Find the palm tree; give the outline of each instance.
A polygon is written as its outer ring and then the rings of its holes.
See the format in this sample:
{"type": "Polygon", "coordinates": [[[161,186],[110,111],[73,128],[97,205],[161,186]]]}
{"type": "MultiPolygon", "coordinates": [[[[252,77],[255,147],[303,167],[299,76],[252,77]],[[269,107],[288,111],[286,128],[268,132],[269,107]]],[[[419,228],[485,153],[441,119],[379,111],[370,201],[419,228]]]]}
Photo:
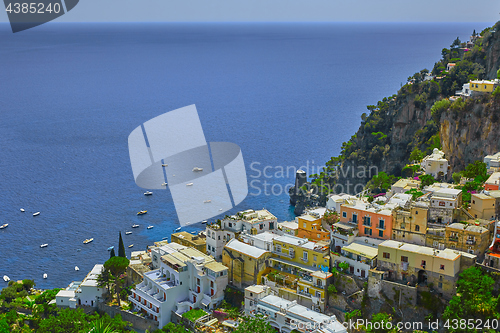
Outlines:
{"type": "Polygon", "coordinates": [[[106,324],[103,318],[99,318],[101,319],[96,320],[91,323],[91,328],[88,333],[118,333],[118,331],[113,329],[110,325],[112,325],[110,323],[106,324]]]}

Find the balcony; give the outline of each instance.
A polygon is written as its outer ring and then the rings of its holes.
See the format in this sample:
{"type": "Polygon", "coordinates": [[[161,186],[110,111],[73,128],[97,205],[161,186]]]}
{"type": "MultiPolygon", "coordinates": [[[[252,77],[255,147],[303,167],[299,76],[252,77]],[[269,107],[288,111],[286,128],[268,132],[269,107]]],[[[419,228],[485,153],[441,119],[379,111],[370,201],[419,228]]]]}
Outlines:
{"type": "Polygon", "coordinates": [[[449,236],[449,241],[456,242],[458,242],[458,237],[451,236],[450,238],[449,236]]]}
{"type": "Polygon", "coordinates": [[[476,244],[476,240],[472,239],[467,239],[466,242],[467,245],[474,245],[476,244]]]}
{"type": "Polygon", "coordinates": [[[291,251],[293,252],[288,253],[275,250],[273,250],[272,253],[280,256],[293,259],[294,257],[295,259],[295,252],[291,251]]]}
{"type": "Polygon", "coordinates": [[[131,296],[129,296],[128,299],[130,301],[134,304],[134,306],[144,310],[148,313],[154,315],[159,316],[159,307],[155,307],[155,309],[149,307],[135,299],[131,296]]]}
{"type": "Polygon", "coordinates": [[[408,269],[409,263],[407,262],[401,262],[401,269],[405,271],[408,269]]]}
{"type": "Polygon", "coordinates": [[[377,229],[384,230],[386,229],[385,225],[380,225],[380,223],[377,227],[377,229]]]}
{"type": "Polygon", "coordinates": [[[298,294],[304,296],[311,298],[312,296],[313,295],[309,293],[302,290],[300,290],[299,289],[298,294]]]}
{"type": "Polygon", "coordinates": [[[308,262],[308,258],[306,258],[302,257],[301,260],[305,262],[308,262]]]}

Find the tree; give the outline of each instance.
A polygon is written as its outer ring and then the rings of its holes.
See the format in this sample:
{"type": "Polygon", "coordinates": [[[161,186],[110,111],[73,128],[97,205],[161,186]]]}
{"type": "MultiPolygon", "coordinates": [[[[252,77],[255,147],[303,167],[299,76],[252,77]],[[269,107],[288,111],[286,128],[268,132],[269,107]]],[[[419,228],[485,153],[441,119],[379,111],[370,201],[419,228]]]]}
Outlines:
{"type": "Polygon", "coordinates": [[[163,327],[161,331],[171,333],[188,333],[190,332],[183,327],[184,326],[173,324],[175,323],[169,322],[168,324],[163,327]]]}
{"type": "Polygon", "coordinates": [[[67,308],[59,311],[57,316],[51,316],[41,321],[39,327],[37,331],[39,333],[80,333],[84,328],[88,333],[88,324],[90,317],[86,315],[82,309],[71,309],[67,308]]]}
{"type": "Polygon", "coordinates": [[[424,155],[424,154],[419,148],[415,148],[411,153],[409,159],[411,161],[415,161],[419,162],[423,159],[424,155]]]}
{"type": "Polygon", "coordinates": [[[110,258],[115,257],[115,255],[116,257],[115,252],[113,247],[110,252],[110,258]]]}
{"type": "Polygon", "coordinates": [[[431,175],[427,175],[427,174],[419,177],[419,178],[421,181],[421,188],[425,188],[424,187],[432,184],[436,182],[436,179],[431,175]]]}
{"type": "Polygon", "coordinates": [[[480,183],[484,182],[488,179],[486,165],[485,163],[478,160],[477,159],[474,163],[470,163],[463,172],[464,177],[469,178],[471,178],[480,183]]]}
{"type": "Polygon", "coordinates": [[[348,263],[344,261],[344,262],[339,263],[338,266],[342,271],[347,272],[347,270],[348,270],[350,266],[349,267],[349,263],[348,263]]]}
{"type": "Polygon", "coordinates": [[[119,245],[118,256],[121,257],[126,257],[125,249],[121,233],[121,230],[119,233],[119,245]]]}
{"type": "Polygon", "coordinates": [[[497,72],[497,78],[500,79],[500,68],[497,72]]]}
{"type": "Polygon", "coordinates": [[[112,328],[110,323],[106,323],[103,317],[92,322],[90,326],[90,331],[88,332],[97,333],[118,333],[118,331],[112,328]]]}
{"type": "MultiPolygon", "coordinates": [[[[474,266],[463,271],[457,283],[457,292],[450,302],[443,314],[443,320],[464,319],[481,319],[483,323],[486,319],[492,319],[498,316],[495,309],[497,300],[492,295],[494,280],[488,275],[483,272],[480,268],[474,266]]],[[[449,332],[467,332],[467,328],[461,330],[459,326],[458,329],[451,328],[449,332]]]]}
{"type": "Polygon", "coordinates": [[[110,285],[112,277],[110,271],[107,269],[103,269],[99,275],[98,274],[97,279],[98,287],[103,288],[103,287],[107,288],[109,294],[110,290],[110,285]]]}
{"type": "Polygon", "coordinates": [[[393,333],[398,332],[393,324],[392,326],[392,317],[386,313],[380,312],[382,313],[377,313],[372,315],[372,320],[365,325],[365,331],[368,333],[393,333]]]}
{"type": "Polygon", "coordinates": [[[237,327],[234,333],[246,333],[250,332],[269,333],[275,333],[276,331],[272,328],[270,324],[265,321],[262,316],[258,315],[254,318],[250,317],[245,317],[244,321],[237,327]]]}
{"type": "Polygon", "coordinates": [[[114,256],[106,261],[104,264],[104,268],[110,271],[115,280],[115,290],[117,298],[118,303],[119,307],[121,305],[120,298],[120,287],[124,280],[124,273],[129,265],[129,261],[127,258],[114,256]]]}

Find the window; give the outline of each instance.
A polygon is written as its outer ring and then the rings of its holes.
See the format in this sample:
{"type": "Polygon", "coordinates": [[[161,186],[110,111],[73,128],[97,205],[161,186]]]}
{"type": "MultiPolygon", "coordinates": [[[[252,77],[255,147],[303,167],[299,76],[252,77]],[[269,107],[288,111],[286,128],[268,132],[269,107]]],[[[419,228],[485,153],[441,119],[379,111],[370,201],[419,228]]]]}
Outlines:
{"type": "Polygon", "coordinates": [[[342,212],[342,217],[344,218],[348,217],[347,216],[346,212],[342,212]]]}
{"type": "Polygon", "coordinates": [[[415,214],[418,215],[418,210],[415,210],[415,214]]]}
{"type": "Polygon", "coordinates": [[[260,226],[260,230],[263,230],[264,226],[263,224],[260,224],[259,228],[260,226]]]}
{"type": "Polygon", "coordinates": [[[308,259],[308,252],[304,251],[303,254],[303,258],[306,262],[308,259]]]}
{"type": "Polygon", "coordinates": [[[384,229],[384,221],[385,220],[381,219],[379,221],[379,229],[384,229]]]}
{"type": "Polygon", "coordinates": [[[272,230],[274,229],[274,222],[270,222],[269,225],[269,229],[272,230]]]}
{"type": "Polygon", "coordinates": [[[229,227],[232,227],[232,223],[230,222],[228,223],[229,227]]]}
{"type": "Polygon", "coordinates": [[[442,282],[439,282],[438,284],[438,288],[442,288],[442,282]]]}
{"type": "Polygon", "coordinates": [[[420,226],[418,225],[415,226],[415,231],[418,231],[416,232],[420,231],[420,226]]]}
{"type": "Polygon", "coordinates": [[[304,229],[308,227],[307,226],[305,222],[304,221],[303,226],[304,229]]]}
{"type": "Polygon", "coordinates": [[[218,237],[218,240],[220,240],[220,234],[218,237]]]}
{"type": "Polygon", "coordinates": [[[371,226],[371,217],[369,216],[365,216],[363,219],[363,224],[366,226],[371,226]]]}
{"type": "Polygon", "coordinates": [[[316,261],[317,260],[317,256],[315,255],[313,255],[313,260],[316,261]]]}
{"type": "Polygon", "coordinates": [[[440,265],[440,270],[444,270],[445,268],[445,266],[444,265],[440,265]]]}
{"type": "Polygon", "coordinates": [[[425,267],[426,263],[426,261],[424,260],[421,261],[421,266],[424,267],[425,267]]]}
{"type": "Polygon", "coordinates": [[[383,234],[383,230],[379,230],[379,237],[383,237],[384,235],[383,234]]]}
{"type": "Polygon", "coordinates": [[[352,220],[355,224],[357,221],[357,214],[353,213],[352,216],[352,220]]]}
{"type": "Polygon", "coordinates": [[[388,259],[390,259],[390,253],[384,252],[383,253],[383,258],[388,259]]]}
{"type": "Polygon", "coordinates": [[[401,256],[401,262],[408,262],[408,257],[405,256],[401,256]]]}
{"type": "Polygon", "coordinates": [[[364,233],[367,235],[371,235],[372,234],[371,229],[367,228],[366,227],[364,233]]]}

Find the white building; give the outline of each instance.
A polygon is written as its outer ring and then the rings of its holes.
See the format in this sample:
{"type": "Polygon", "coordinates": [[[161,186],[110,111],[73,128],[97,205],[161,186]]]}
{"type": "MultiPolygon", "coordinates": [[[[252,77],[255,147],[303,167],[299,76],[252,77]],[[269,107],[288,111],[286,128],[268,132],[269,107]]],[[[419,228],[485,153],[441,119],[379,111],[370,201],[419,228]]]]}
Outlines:
{"type": "Polygon", "coordinates": [[[397,193],[404,193],[413,189],[418,189],[420,186],[421,181],[413,179],[403,179],[405,178],[398,180],[396,183],[391,186],[391,190],[390,191],[387,195],[389,197],[397,193]]]}
{"type": "Polygon", "coordinates": [[[258,314],[265,316],[265,320],[274,328],[283,333],[288,333],[295,329],[303,332],[326,333],[347,333],[346,328],[339,322],[335,316],[329,316],[312,310],[302,305],[298,305],[296,301],[289,301],[277,296],[273,295],[269,287],[261,285],[253,285],[245,289],[245,315],[254,316],[258,314]]]}
{"type": "Polygon", "coordinates": [[[492,155],[488,155],[484,157],[483,162],[485,163],[488,170],[490,172],[500,171],[500,152],[495,153],[497,154],[492,155]]]}
{"type": "Polygon", "coordinates": [[[458,189],[445,188],[440,190],[435,191],[429,196],[430,201],[429,210],[429,219],[438,223],[452,223],[454,215],[454,211],[460,208],[462,204],[462,191],[458,189]]]}
{"type": "Polygon", "coordinates": [[[365,237],[358,237],[350,244],[342,247],[340,255],[334,255],[332,256],[335,266],[342,262],[347,262],[349,265],[349,273],[362,278],[368,278],[368,273],[370,269],[375,268],[377,264],[378,245],[384,241],[365,237]]]}
{"type": "Polygon", "coordinates": [[[328,196],[328,199],[326,204],[326,208],[331,211],[335,212],[340,213],[340,209],[341,205],[346,203],[351,199],[356,199],[356,197],[348,194],[333,194],[328,196]]]}
{"type": "Polygon", "coordinates": [[[99,287],[97,284],[98,275],[103,271],[104,267],[102,264],[96,264],[93,268],[82,281],[74,281],[65,289],[58,292],[56,296],[56,303],[58,306],[75,308],[77,305],[82,306],[80,305],[95,307],[102,298],[102,295],[106,292],[106,288],[99,287]]]}
{"type": "Polygon", "coordinates": [[[287,234],[292,236],[296,236],[298,232],[298,223],[294,221],[286,221],[282,222],[279,222],[278,224],[278,228],[277,233],[280,234],[287,234]]]}
{"type": "Polygon", "coordinates": [[[273,239],[274,239],[280,236],[280,235],[266,231],[266,232],[261,233],[256,235],[247,234],[247,233],[240,235],[242,242],[260,249],[271,252],[273,248],[273,239]]]}
{"type": "Polygon", "coordinates": [[[143,281],[132,290],[132,294],[128,298],[135,310],[144,313],[148,318],[158,321],[160,329],[170,321],[172,311],[181,314],[193,308],[214,309],[224,298],[224,290],[228,282],[227,267],[217,262],[212,258],[193,248],[173,243],[151,249],[153,266],[158,268],[144,274],[143,281]]]}
{"type": "Polygon", "coordinates": [[[455,92],[455,95],[464,97],[468,97],[471,96],[470,83],[467,83],[463,84],[462,90],[460,90],[455,92]]]}
{"type": "Polygon", "coordinates": [[[433,153],[425,157],[421,162],[421,166],[425,173],[426,174],[431,175],[435,178],[442,177],[446,177],[448,173],[448,161],[444,157],[444,152],[443,152],[436,148],[434,148],[433,153]]]}
{"type": "Polygon", "coordinates": [[[276,217],[268,211],[264,209],[259,211],[249,210],[243,211],[226,218],[218,223],[207,225],[206,230],[206,242],[207,254],[211,255],[218,261],[222,260],[222,251],[227,242],[235,237],[235,233],[242,232],[246,232],[253,235],[267,231],[272,231],[277,230],[278,225],[276,217]]]}

